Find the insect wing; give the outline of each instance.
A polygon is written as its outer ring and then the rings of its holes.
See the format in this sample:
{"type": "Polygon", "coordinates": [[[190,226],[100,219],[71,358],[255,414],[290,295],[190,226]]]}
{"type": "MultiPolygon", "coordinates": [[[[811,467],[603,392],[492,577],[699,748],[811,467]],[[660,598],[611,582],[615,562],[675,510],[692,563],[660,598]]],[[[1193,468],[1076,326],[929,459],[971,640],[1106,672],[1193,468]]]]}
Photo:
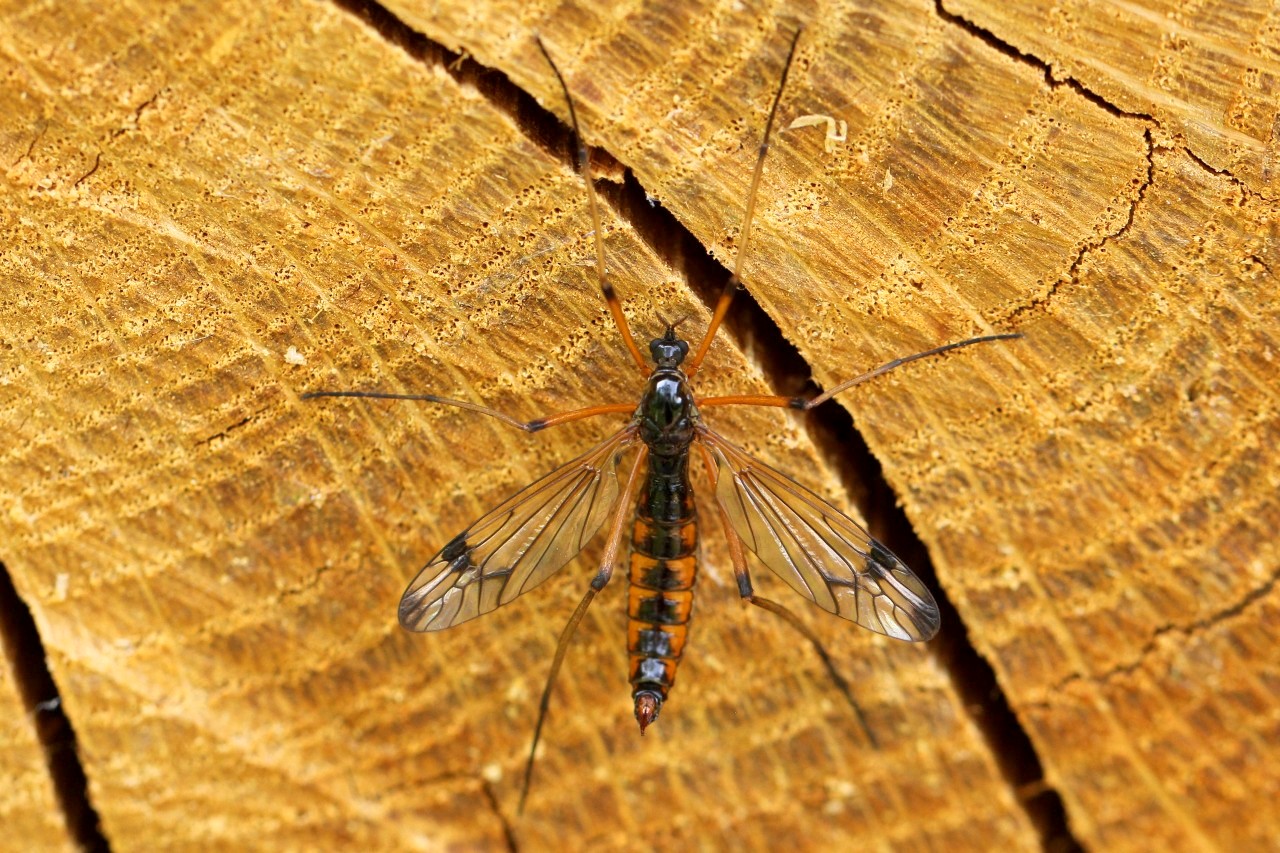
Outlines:
{"type": "Polygon", "coordinates": [[[907,641],[926,641],[936,633],[941,621],[935,600],[921,581],[896,556],[852,520],[811,491],[754,458],[703,426],[698,433],[718,463],[716,495],[737,534],[764,564],[800,593],[826,610],[884,635],[907,641]]]}
{"type": "Polygon", "coordinates": [[[589,451],[521,490],[452,540],[428,562],[406,589],[398,609],[401,625],[412,632],[441,630],[492,611],[540,584],[582,550],[608,516],[620,493],[615,470],[622,452],[634,441],[634,428],[628,427],[589,451]]]}

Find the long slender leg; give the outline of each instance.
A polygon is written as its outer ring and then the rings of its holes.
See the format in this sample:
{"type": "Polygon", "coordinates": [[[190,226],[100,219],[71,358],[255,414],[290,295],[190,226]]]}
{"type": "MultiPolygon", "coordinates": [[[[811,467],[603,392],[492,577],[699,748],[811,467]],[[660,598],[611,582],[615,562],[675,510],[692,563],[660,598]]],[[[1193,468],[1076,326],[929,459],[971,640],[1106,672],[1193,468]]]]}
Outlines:
{"type": "Polygon", "coordinates": [[[641,447],[615,512],[599,570],[582,599],[562,631],[539,704],[539,710],[524,776],[518,810],[522,814],[530,788],[537,747],[549,707],[551,692],[571,639],[594,597],[608,583],[617,564],[627,514],[642,465],[647,456],[647,447],[641,447]]]}
{"type": "Polygon", "coordinates": [[[697,401],[698,408],[733,405],[769,406],[807,411],[825,402],[840,393],[910,362],[976,344],[1001,340],[1021,339],[1025,336],[1020,333],[1005,333],[975,337],[944,345],[903,357],[894,359],[850,380],[841,383],[813,398],[776,396],[770,395],[741,395],[705,398],[697,401]]]}
{"type": "Polygon", "coordinates": [[[568,107],[576,148],[575,152],[577,169],[585,184],[593,226],[596,254],[596,267],[600,289],[626,347],[642,373],[647,376],[650,368],[633,337],[621,308],[621,303],[609,279],[605,262],[600,216],[591,173],[589,153],[579,127],[574,104],[563,76],[539,36],[534,36],[537,45],[557,79],[568,107]]]}
{"type": "MultiPolygon", "coordinates": [[[[781,604],[755,594],[747,566],[743,544],[733,527],[727,514],[717,499],[716,506],[728,543],[729,551],[737,582],[740,597],[750,603],[778,616],[810,642],[817,653],[832,681],[848,703],[871,747],[878,750],[879,744],[847,681],[838,671],[831,657],[818,637],[806,624],[781,604]]],[[[698,444],[710,479],[714,483],[716,478],[715,467],[705,447],[698,444]]]]}
{"type": "MultiPolygon", "coordinates": [[[[743,596],[750,603],[777,615],[809,641],[819,656],[829,676],[852,710],[870,746],[874,749],[879,749],[879,743],[862,710],[853,695],[852,689],[844,677],[840,674],[826,649],[815,633],[801,620],[781,604],[754,594],[743,596]]],[[[750,578],[739,578],[740,589],[744,582],[750,589],[750,578]]],[[[745,575],[745,565],[742,568],[745,575]]]]}
{"type": "Polygon", "coordinates": [[[471,402],[455,400],[427,394],[401,394],[378,392],[350,391],[317,391],[303,394],[300,399],[313,399],[327,397],[351,397],[356,398],[422,401],[457,407],[495,418],[509,425],[526,432],[536,432],[549,427],[569,422],[602,415],[635,412],[636,403],[603,404],[560,413],[527,421],[520,421],[500,411],[471,402]]]}
{"type": "Polygon", "coordinates": [[[707,330],[693,355],[686,361],[685,372],[691,379],[697,372],[734,297],[742,287],[741,275],[746,256],[757,200],[757,195],[775,117],[799,39],[803,29],[799,27],[793,36],[776,93],[769,112],[749,190],[742,228],[739,237],[733,273],[720,294],[707,330]]]}

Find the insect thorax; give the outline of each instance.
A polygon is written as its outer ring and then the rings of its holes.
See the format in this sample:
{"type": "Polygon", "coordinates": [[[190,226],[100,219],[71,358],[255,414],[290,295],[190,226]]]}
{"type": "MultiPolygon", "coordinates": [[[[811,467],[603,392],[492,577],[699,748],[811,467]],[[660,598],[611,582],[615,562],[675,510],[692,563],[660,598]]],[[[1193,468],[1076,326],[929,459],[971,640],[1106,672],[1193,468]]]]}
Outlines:
{"type": "Polygon", "coordinates": [[[636,417],[640,438],[648,447],[652,456],[674,456],[686,454],[693,437],[698,414],[687,378],[681,369],[670,367],[658,367],[653,372],[637,409],[636,417]]]}

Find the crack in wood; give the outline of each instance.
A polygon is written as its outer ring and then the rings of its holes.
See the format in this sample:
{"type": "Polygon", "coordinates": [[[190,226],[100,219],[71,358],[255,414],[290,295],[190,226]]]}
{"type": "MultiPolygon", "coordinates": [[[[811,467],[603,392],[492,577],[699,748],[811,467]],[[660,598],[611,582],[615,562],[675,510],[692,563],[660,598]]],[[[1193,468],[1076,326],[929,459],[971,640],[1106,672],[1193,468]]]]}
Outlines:
{"type": "Polygon", "coordinates": [[[1212,175],[1227,178],[1241,193],[1242,201],[1259,200],[1268,204],[1274,204],[1280,201],[1280,197],[1271,197],[1253,188],[1236,176],[1227,168],[1215,167],[1193,151],[1190,147],[1185,145],[1181,148],[1193,162],[1212,175]]]}
{"type": "Polygon", "coordinates": [[[85,181],[98,171],[102,157],[102,152],[98,151],[95,155],[93,164],[91,168],[74,181],[73,188],[78,187],[85,181]]]}
{"type": "MultiPolygon", "coordinates": [[[[1112,102],[1074,77],[1070,76],[1060,78],[1055,76],[1052,64],[1031,53],[1023,51],[986,29],[956,13],[948,11],[941,0],[935,0],[935,9],[940,18],[949,23],[959,27],[985,44],[1016,61],[1044,72],[1046,84],[1053,88],[1066,86],[1094,105],[1116,117],[1147,122],[1153,127],[1163,130],[1165,126],[1151,113],[1127,110],[1112,102]]],[[[1214,174],[1226,177],[1239,186],[1245,194],[1263,199],[1269,203],[1274,203],[1280,199],[1249,187],[1226,167],[1214,167],[1185,144],[1182,149],[1202,167],[1214,174]]],[[[1280,114],[1276,119],[1276,127],[1280,128],[1280,114]]]]}
{"type": "Polygon", "coordinates": [[[1021,50],[995,34],[958,14],[948,11],[943,4],[943,0],[935,0],[935,9],[938,16],[948,23],[959,27],[991,48],[1016,61],[1042,72],[1050,89],[1066,86],[1094,105],[1117,117],[1144,121],[1159,126],[1159,122],[1150,114],[1127,110],[1109,101],[1105,97],[1089,88],[1073,76],[1055,77],[1053,66],[1048,62],[1033,54],[1021,50]]]}
{"type": "Polygon", "coordinates": [[[1059,276],[1045,292],[1032,298],[1002,318],[997,325],[1007,325],[1014,328],[1018,327],[1018,321],[1027,314],[1047,306],[1057,295],[1063,286],[1078,284],[1077,274],[1086,257],[1100,250],[1109,243],[1121,238],[1131,229],[1138,208],[1145,198],[1146,192],[1154,182],[1155,174],[1154,158],[1157,147],[1150,126],[1143,131],[1147,147],[1146,156],[1146,174],[1130,201],[1128,212],[1125,222],[1113,231],[1097,235],[1093,239],[1084,241],[1066,272],[1059,276]]]}
{"type": "MultiPolygon", "coordinates": [[[[1013,793],[1039,833],[1045,849],[1070,850],[1083,848],[1070,830],[1061,794],[1047,782],[1036,747],[1014,712],[989,663],[972,643],[959,613],[940,587],[926,550],[884,478],[881,469],[847,411],[837,405],[817,408],[803,421],[819,449],[863,511],[874,534],[907,560],[935,592],[948,629],[930,647],[949,673],[975,726],[982,732],[1013,793]]],[[[461,83],[472,85],[497,108],[509,114],[532,141],[572,166],[571,130],[498,71],[484,68],[464,53],[456,53],[416,32],[380,5],[354,0],[335,0],[339,6],[369,22],[378,32],[419,59],[437,64],[461,83]]],[[[597,181],[596,191],[658,256],[683,275],[696,295],[710,308],[729,273],[672,213],[651,203],[652,198],[624,162],[623,182],[597,181]]],[[[735,300],[723,327],[740,348],[755,355],[766,378],[774,388],[787,395],[812,383],[810,366],[750,294],[744,289],[735,300]]],[[[957,16],[947,13],[938,0],[938,13],[1006,52],[1045,70],[1049,85],[1069,85],[1091,101],[1126,117],[1153,121],[1151,117],[1119,110],[1074,81],[1054,81],[1047,65],[1034,57],[1022,55],[957,16]]],[[[1148,182],[1140,188],[1139,201],[1154,172],[1148,167],[1148,182]]]]}
{"type": "Polygon", "coordinates": [[[10,164],[10,168],[14,168],[24,161],[29,161],[36,146],[44,136],[48,126],[47,123],[41,122],[35,135],[32,139],[24,153],[10,164]]]}
{"type": "Polygon", "coordinates": [[[110,132],[110,139],[114,140],[126,133],[139,129],[142,116],[145,112],[154,107],[159,98],[166,92],[168,87],[161,87],[150,96],[133,109],[128,119],[116,129],[110,132]]]}
{"type": "MultiPolygon", "coordinates": [[[[1120,676],[1135,673],[1156,650],[1160,638],[1167,634],[1177,632],[1189,637],[1197,633],[1201,633],[1232,618],[1243,614],[1249,607],[1267,597],[1274,589],[1280,578],[1280,569],[1276,569],[1261,585],[1246,592],[1239,600],[1204,617],[1185,624],[1167,623],[1159,626],[1133,659],[1095,674],[1074,673],[1054,683],[1046,692],[1050,694],[1056,693],[1071,684],[1087,680],[1093,683],[1105,683],[1120,676]]],[[[1043,708],[1051,707],[1052,703],[1046,699],[1030,704],[1043,708]]]]}
{"type": "Polygon", "coordinates": [[[5,650],[18,691],[35,724],[36,734],[45,754],[46,763],[54,791],[68,833],[81,851],[106,851],[110,848],[101,828],[98,815],[92,804],[85,772],[80,759],[76,735],[48,666],[44,646],[31,612],[17,591],[5,566],[0,562],[0,645],[5,650]]]}
{"type": "Polygon", "coordinates": [[[227,437],[230,433],[247,425],[267,410],[263,407],[251,413],[240,420],[215,433],[197,441],[193,447],[200,447],[210,444],[219,439],[227,437]]]}

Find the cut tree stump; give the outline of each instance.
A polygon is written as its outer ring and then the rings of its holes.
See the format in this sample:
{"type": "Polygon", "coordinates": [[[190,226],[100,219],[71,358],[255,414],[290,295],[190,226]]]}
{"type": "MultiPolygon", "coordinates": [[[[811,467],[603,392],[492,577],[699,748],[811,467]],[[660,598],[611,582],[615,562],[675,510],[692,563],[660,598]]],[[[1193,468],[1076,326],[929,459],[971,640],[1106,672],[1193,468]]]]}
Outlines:
{"type": "Polygon", "coordinates": [[[1280,19],[1273,5],[928,2],[545,4],[490,2],[3,4],[0,161],[0,558],[17,594],[0,610],[9,657],[24,656],[19,611],[28,608],[71,726],[100,835],[82,831],[47,776],[25,658],[0,677],[4,827],[32,846],[314,849],[685,849],[1262,849],[1280,833],[1279,739],[1280,317],[1280,19]],[[526,811],[515,809],[540,691],[558,635],[598,564],[598,542],[551,581],[494,614],[437,635],[407,635],[394,615],[405,582],[484,509],[616,430],[624,417],[523,434],[470,412],[414,403],[299,399],[307,390],[345,388],[431,393],[488,404],[523,419],[594,403],[636,401],[642,384],[599,297],[586,197],[570,161],[566,106],[532,39],[539,32],[564,72],[597,167],[607,260],[636,336],[645,342],[670,318],[696,339],[732,263],[756,147],[792,31],[806,25],[764,175],[742,298],[696,381],[700,395],[827,387],[892,358],[972,335],[1014,330],[1026,337],[914,363],[843,395],[805,420],[776,410],[714,410],[706,416],[722,433],[860,517],[927,578],[945,604],[943,634],[923,647],[888,640],[818,611],[753,562],[757,590],[793,608],[825,643],[877,741],[872,745],[811,647],[785,624],[741,603],[701,469],[703,565],[689,651],[663,718],[640,739],[626,683],[625,578],[614,577],[578,630],[554,694],[526,811]],[[805,115],[847,123],[846,139],[827,138],[826,122],[787,129],[805,115]]]}

